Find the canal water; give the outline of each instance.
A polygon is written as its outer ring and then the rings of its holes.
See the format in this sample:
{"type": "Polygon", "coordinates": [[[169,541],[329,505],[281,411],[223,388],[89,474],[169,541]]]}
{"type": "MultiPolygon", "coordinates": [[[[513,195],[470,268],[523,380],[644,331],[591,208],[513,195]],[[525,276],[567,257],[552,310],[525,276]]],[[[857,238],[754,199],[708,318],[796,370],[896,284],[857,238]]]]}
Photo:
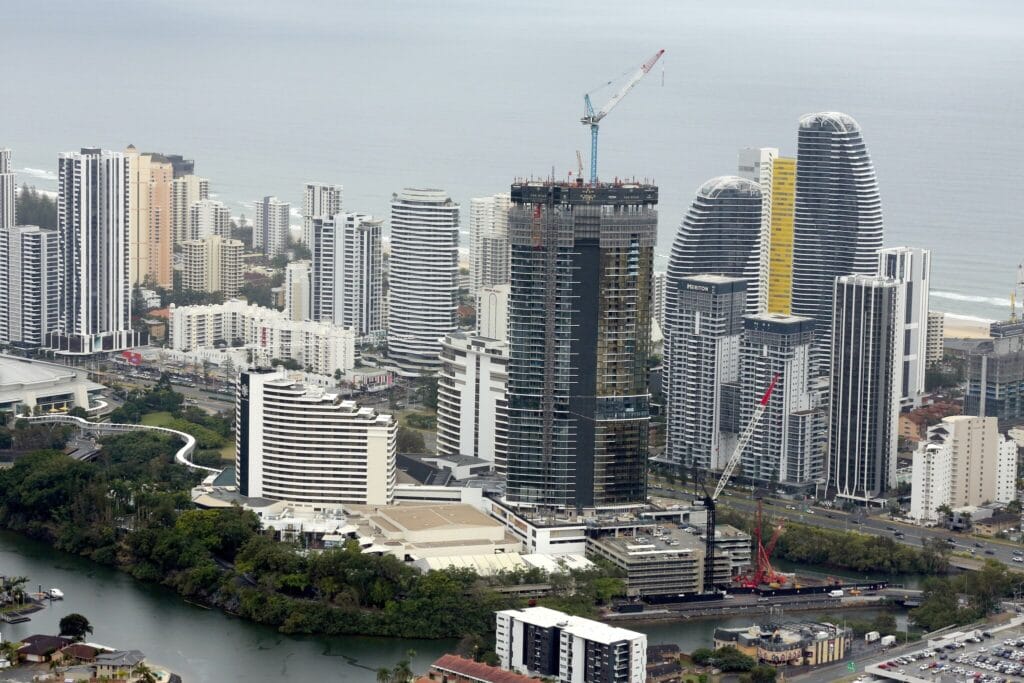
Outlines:
{"type": "MultiPolygon", "coordinates": [[[[30,622],[13,625],[0,623],[3,638],[14,640],[35,633],[56,634],[60,617],[75,611],[86,616],[95,628],[90,640],[119,648],[143,650],[151,661],[180,674],[186,683],[213,681],[343,681],[356,683],[375,681],[377,668],[393,666],[409,650],[415,650],[414,671],[423,672],[435,658],[455,647],[454,640],[420,640],[356,637],[316,637],[283,635],[273,629],[186,603],[165,587],[138,582],[126,574],[73,555],[56,552],[43,543],[0,530],[0,575],[29,576],[31,589],[58,587],[67,597],[33,616],[30,622]]],[[[753,617],[739,617],[629,627],[647,633],[651,643],[677,643],[684,652],[710,645],[715,626],[750,626],[753,617]]],[[[781,620],[855,619],[873,619],[878,610],[850,610],[827,613],[785,612],[781,620]]],[[[905,616],[897,616],[902,628],[905,616]]]]}

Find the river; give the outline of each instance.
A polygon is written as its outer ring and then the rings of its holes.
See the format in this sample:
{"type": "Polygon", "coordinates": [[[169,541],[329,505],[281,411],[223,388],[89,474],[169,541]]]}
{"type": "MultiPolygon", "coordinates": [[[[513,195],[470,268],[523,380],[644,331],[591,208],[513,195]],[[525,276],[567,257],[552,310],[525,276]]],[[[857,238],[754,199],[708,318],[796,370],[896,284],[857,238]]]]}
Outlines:
{"type": "MultiPolygon", "coordinates": [[[[340,681],[353,682],[374,681],[378,667],[393,666],[410,649],[415,651],[414,670],[424,672],[431,661],[454,647],[454,640],[417,640],[361,637],[316,637],[283,635],[273,629],[189,604],[165,587],[138,582],[126,574],[73,555],[57,552],[44,543],[0,530],[0,575],[29,576],[31,589],[57,587],[64,591],[66,599],[32,616],[30,623],[3,626],[3,638],[15,640],[32,633],[56,633],[58,620],[70,611],[84,614],[96,629],[90,640],[119,648],[143,650],[151,661],[180,674],[186,683],[209,681],[340,681]]],[[[710,645],[714,626],[749,626],[751,617],[740,616],[716,620],[703,620],[631,627],[647,633],[651,643],[677,643],[685,651],[710,645]]],[[[782,619],[819,620],[827,617],[871,619],[878,610],[836,611],[829,613],[791,612],[782,619]]],[[[906,617],[897,616],[902,627],[906,617]]]]}

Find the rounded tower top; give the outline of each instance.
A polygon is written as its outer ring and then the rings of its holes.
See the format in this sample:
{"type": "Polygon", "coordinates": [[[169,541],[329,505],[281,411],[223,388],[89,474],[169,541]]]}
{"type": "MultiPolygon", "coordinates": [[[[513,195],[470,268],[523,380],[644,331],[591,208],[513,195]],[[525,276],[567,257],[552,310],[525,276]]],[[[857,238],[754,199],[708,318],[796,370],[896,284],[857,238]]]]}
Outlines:
{"type": "Polygon", "coordinates": [[[801,129],[829,129],[838,132],[859,132],[860,128],[859,124],[853,117],[841,112],[819,112],[804,115],[800,119],[799,125],[801,129]]]}

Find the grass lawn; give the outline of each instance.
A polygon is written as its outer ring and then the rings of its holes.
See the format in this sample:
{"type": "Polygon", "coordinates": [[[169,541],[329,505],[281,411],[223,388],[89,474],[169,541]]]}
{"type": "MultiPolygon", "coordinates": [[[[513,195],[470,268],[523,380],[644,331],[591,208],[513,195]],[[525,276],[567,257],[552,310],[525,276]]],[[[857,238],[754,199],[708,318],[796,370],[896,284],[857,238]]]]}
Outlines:
{"type": "Polygon", "coordinates": [[[235,444],[233,439],[223,447],[220,450],[222,460],[226,462],[233,463],[235,458],[235,444]]]}
{"type": "Polygon", "coordinates": [[[166,411],[162,411],[160,412],[156,412],[148,413],[142,416],[141,423],[148,426],[165,426],[168,424],[174,419],[171,413],[166,411]]]}

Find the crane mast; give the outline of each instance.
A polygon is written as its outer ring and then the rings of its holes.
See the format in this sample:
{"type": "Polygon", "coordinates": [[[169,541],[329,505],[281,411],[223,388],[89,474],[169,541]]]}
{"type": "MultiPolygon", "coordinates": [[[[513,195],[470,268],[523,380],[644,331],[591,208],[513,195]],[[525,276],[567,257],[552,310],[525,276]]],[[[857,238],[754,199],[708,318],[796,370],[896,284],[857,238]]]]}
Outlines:
{"type": "Polygon", "coordinates": [[[619,91],[614,94],[599,110],[595,112],[589,93],[584,95],[585,112],[580,122],[585,125],[589,125],[591,130],[591,157],[590,180],[592,184],[597,182],[598,135],[600,122],[636,85],[653,67],[666,50],[661,49],[640,66],[631,76],[619,91]]]}
{"type": "Polygon", "coordinates": [[[716,501],[726,486],[739,462],[746,447],[753,435],[769,403],[772,392],[779,378],[777,373],[772,379],[754,411],[723,470],[722,474],[713,492],[709,495],[705,489],[704,505],[707,513],[706,540],[706,553],[704,569],[704,587],[705,593],[714,589],[714,560],[716,517],[716,501]]]}

